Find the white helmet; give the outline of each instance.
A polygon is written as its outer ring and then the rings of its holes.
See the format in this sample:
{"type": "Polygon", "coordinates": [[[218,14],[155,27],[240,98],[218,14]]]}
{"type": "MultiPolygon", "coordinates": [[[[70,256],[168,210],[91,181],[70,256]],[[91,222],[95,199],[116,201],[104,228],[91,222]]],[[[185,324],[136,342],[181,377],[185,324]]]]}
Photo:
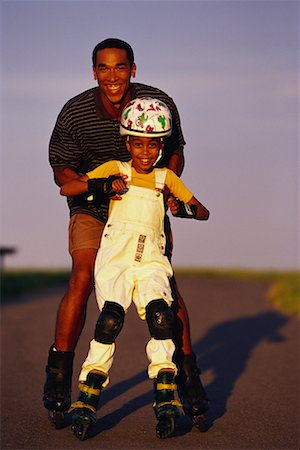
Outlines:
{"type": "Polygon", "coordinates": [[[144,97],[142,98],[137,98],[129,102],[124,108],[122,112],[120,127],[120,134],[124,136],[163,137],[171,135],[172,129],[172,120],[170,111],[166,104],[155,98],[144,97]]]}

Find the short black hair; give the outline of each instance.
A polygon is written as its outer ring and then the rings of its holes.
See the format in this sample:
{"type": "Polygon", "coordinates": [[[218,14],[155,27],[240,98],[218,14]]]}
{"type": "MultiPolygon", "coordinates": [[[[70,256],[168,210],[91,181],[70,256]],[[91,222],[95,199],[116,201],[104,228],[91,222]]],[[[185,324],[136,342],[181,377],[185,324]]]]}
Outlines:
{"type": "Polygon", "coordinates": [[[117,38],[109,38],[102,41],[96,45],[94,49],[92,54],[92,58],[93,66],[96,67],[96,60],[97,52],[104,49],[109,48],[114,48],[123,49],[126,51],[130,67],[132,67],[134,63],[134,54],[131,46],[126,42],[117,38]]]}

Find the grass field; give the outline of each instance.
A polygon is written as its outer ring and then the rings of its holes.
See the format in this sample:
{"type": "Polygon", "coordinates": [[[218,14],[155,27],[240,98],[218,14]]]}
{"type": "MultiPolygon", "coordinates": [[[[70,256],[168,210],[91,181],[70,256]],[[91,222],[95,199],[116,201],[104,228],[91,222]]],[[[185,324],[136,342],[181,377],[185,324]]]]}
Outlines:
{"type": "MultiPolygon", "coordinates": [[[[239,269],[220,269],[175,268],[176,273],[189,276],[218,277],[242,278],[249,279],[270,281],[270,287],[267,294],[269,300],[278,308],[290,314],[300,317],[300,275],[298,271],[290,272],[245,270],[239,269]]],[[[9,270],[4,272],[1,277],[1,300],[4,302],[14,297],[15,298],[24,293],[29,292],[44,287],[67,284],[69,276],[69,271],[65,270],[35,270],[9,270]]]]}
{"type": "Polygon", "coordinates": [[[3,273],[1,277],[1,300],[5,300],[9,298],[18,296],[24,293],[44,287],[66,284],[68,281],[70,272],[66,270],[39,270],[29,269],[27,270],[8,270],[3,273]]]}

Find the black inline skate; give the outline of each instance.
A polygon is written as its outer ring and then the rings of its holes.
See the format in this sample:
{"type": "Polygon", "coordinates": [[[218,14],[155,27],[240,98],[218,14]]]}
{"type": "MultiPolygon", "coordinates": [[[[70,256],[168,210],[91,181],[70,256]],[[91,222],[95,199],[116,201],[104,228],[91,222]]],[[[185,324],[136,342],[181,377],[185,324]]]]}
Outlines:
{"type": "Polygon", "coordinates": [[[202,432],[207,431],[208,427],[205,415],[209,408],[209,401],[200,378],[200,371],[196,363],[196,358],[194,353],[184,356],[176,379],[178,387],[178,394],[183,406],[184,411],[192,420],[195,426],[202,432]]]}
{"type": "Polygon", "coordinates": [[[53,425],[58,429],[64,427],[65,423],[65,413],[69,408],[71,404],[71,390],[74,352],[68,352],[56,351],[52,345],[49,351],[48,363],[46,367],[46,378],[43,395],[43,402],[45,407],[49,412],[49,417],[53,425]]]}
{"type": "Polygon", "coordinates": [[[107,380],[107,375],[100,371],[94,370],[88,373],[86,381],[78,383],[80,392],[77,402],[73,403],[70,409],[72,413],[72,429],[75,436],[82,441],[88,438],[88,433],[90,429],[96,422],[97,418],[96,413],[98,404],[102,389],[103,383],[107,380]]]}
{"type": "Polygon", "coordinates": [[[158,421],[156,427],[156,436],[161,439],[163,439],[173,436],[175,429],[176,421],[180,414],[180,410],[178,408],[179,402],[175,400],[174,394],[176,390],[175,377],[175,372],[171,369],[163,369],[159,371],[157,378],[154,381],[154,402],[153,406],[156,417],[158,421]]]}

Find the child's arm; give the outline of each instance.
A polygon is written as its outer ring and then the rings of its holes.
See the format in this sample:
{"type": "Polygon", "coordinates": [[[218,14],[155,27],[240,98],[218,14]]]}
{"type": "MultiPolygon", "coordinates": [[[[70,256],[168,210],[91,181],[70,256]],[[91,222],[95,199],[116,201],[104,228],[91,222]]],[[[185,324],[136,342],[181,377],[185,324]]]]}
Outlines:
{"type": "Polygon", "coordinates": [[[197,199],[193,196],[192,198],[187,204],[193,207],[193,204],[196,208],[195,216],[194,218],[198,220],[208,220],[210,213],[208,209],[197,199]]]}
{"type": "Polygon", "coordinates": [[[167,204],[171,211],[172,215],[179,217],[188,218],[193,218],[199,220],[207,220],[209,216],[209,212],[205,206],[201,203],[199,201],[185,185],[181,179],[174,173],[170,170],[167,169],[166,184],[170,191],[171,195],[167,201],[167,204]]]}
{"type": "Polygon", "coordinates": [[[173,196],[170,196],[167,202],[169,208],[170,208],[172,215],[176,217],[189,218],[193,218],[197,220],[207,220],[209,217],[209,212],[206,207],[193,196],[189,202],[185,203],[184,202],[174,198],[173,196]]]}
{"type": "Polygon", "coordinates": [[[127,175],[112,175],[106,178],[90,178],[86,175],[82,176],[68,182],[61,186],[60,194],[64,196],[73,196],[88,192],[93,193],[98,192],[113,198],[115,200],[122,199],[117,194],[121,195],[125,193],[128,188],[126,182],[127,175]]]}

